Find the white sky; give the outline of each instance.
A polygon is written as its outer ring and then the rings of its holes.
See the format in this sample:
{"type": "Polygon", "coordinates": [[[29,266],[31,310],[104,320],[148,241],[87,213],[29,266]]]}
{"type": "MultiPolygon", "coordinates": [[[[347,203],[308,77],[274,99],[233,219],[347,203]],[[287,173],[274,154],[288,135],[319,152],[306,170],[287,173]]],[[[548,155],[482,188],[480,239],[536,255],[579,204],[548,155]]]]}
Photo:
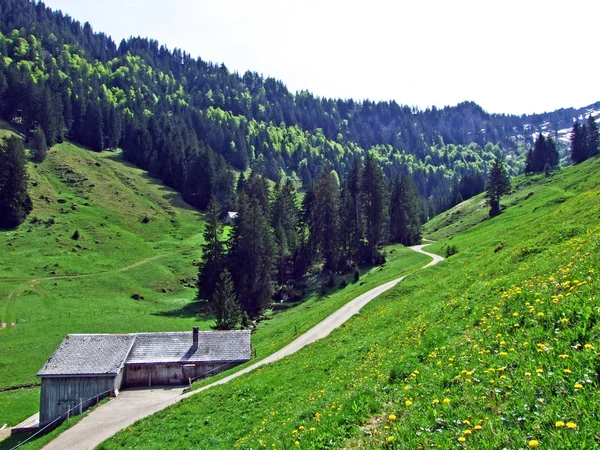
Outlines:
{"type": "Polygon", "coordinates": [[[233,72],[255,71],[282,80],[291,92],[306,89],[318,96],[378,100],[395,100],[399,103],[419,107],[452,105],[465,100],[475,101],[489,112],[518,114],[549,111],[563,107],[582,107],[600,100],[599,20],[600,0],[473,0],[389,0],[303,0],[299,1],[275,0],[47,0],[45,5],[63,12],[82,22],[89,21],[94,29],[111,35],[116,44],[132,35],[153,38],[172,49],[176,47],[205,60],[224,64],[233,72]]]}

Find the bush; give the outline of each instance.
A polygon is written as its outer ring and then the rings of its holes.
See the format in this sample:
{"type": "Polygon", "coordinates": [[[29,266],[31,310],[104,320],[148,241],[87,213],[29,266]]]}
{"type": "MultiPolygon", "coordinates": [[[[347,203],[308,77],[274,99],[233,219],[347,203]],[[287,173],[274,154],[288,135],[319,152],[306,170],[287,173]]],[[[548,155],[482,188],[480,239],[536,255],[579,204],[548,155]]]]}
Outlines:
{"type": "Polygon", "coordinates": [[[355,283],[359,281],[360,277],[360,272],[357,268],[354,273],[354,281],[355,283]]]}
{"type": "Polygon", "coordinates": [[[456,245],[449,245],[446,249],[446,255],[445,253],[446,258],[447,258],[458,253],[458,249],[456,245]]]}
{"type": "Polygon", "coordinates": [[[71,238],[74,240],[79,240],[80,236],[80,234],[77,229],[72,236],[71,238]]]}
{"type": "Polygon", "coordinates": [[[340,289],[345,289],[343,288],[347,287],[348,283],[346,280],[347,279],[343,279],[340,284],[340,289]]]}

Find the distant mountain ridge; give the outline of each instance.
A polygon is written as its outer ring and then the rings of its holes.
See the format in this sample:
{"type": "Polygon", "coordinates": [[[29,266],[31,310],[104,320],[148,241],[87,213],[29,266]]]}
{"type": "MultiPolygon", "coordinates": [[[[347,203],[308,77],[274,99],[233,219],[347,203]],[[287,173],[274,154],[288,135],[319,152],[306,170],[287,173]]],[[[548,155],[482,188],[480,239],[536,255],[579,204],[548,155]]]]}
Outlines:
{"type": "Polygon", "coordinates": [[[325,166],[346,175],[353,160],[373,151],[388,177],[403,172],[411,172],[431,216],[455,203],[458,183],[466,177],[486,174],[493,157],[506,154],[512,174],[522,172],[525,152],[535,132],[565,129],[580,111],[570,108],[542,114],[520,116],[488,113],[471,101],[449,107],[420,110],[391,101],[380,102],[319,98],[306,91],[291,94],[282,82],[251,72],[231,73],[226,67],[195,59],[180,49],[170,50],[152,39],[132,38],[116,43],[104,33],[95,33],[89,23],[82,24],[64,14],[28,0],[0,0],[0,116],[22,128],[28,136],[38,126],[42,128],[50,145],[66,138],[82,143],[95,150],[122,147],[126,158],[184,194],[185,199],[199,208],[205,207],[211,195],[217,195],[226,204],[231,177],[225,174],[226,165],[242,171],[251,168],[274,180],[285,174],[298,177],[304,185],[310,184],[325,166]]]}

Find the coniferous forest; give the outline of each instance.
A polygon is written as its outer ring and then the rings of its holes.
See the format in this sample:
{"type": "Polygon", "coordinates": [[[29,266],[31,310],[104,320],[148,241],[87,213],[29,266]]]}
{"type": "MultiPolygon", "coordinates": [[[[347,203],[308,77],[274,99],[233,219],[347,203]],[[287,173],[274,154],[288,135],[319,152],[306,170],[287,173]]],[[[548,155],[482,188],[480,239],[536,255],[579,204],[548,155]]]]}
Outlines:
{"type": "MultiPolygon", "coordinates": [[[[421,109],[395,103],[319,98],[306,91],[290,93],[283,82],[248,71],[242,75],[177,49],[170,50],[153,39],[133,37],[116,44],[110,37],[40,3],[27,0],[0,0],[0,117],[18,128],[27,139],[34,161],[41,162],[53,145],[68,139],[97,152],[122,148],[124,158],[180,192],[188,203],[207,212],[205,259],[200,268],[199,297],[226,299],[233,283],[238,294],[243,291],[242,310],[255,316],[273,295],[289,298],[296,290],[295,284],[317,260],[329,272],[356,270],[359,264],[379,264],[383,258],[379,247],[388,241],[410,245],[420,241],[420,224],[434,215],[485,190],[488,175],[503,157],[508,175],[554,170],[562,159],[555,138],[539,133],[549,124],[553,130],[571,126],[575,112],[572,108],[538,115],[522,116],[488,113],[470,101],[452,107],[421,109]],[[238,218],[226,243],[221,240],[220,221],[225,211],[238,211],[238,218]]],[[[26,190],[25,152],[12,140],[0,146],[2,200],[8,212],[0,226],[10,228],[22,223],[32,206],[26,190]]],[[[591,115],[586,125],[574,126],[570,152],[572,162],[580,162],[598,151],[598,130],[591,115]]],[[[242,317],[225,304],[226,317],[242,317]]],[[[234,320],[224,319],[222,327],[234,320]]]]}

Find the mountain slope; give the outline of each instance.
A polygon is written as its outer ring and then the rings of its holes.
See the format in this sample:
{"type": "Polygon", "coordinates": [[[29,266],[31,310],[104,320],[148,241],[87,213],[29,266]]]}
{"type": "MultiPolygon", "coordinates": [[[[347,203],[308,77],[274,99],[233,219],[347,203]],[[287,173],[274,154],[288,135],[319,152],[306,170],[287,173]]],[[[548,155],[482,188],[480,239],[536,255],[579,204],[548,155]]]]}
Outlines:
{"type": "Polygon", "coordinates": [[[282,361],[191,398],[128,429],[103,444],[100,448],[159,448],[169,446],[204,448],[409,448],[438,446],[453,449],[463,444],[475,448],[521,448],[538,444],[546,448],[591,448],[598,445],[599,396],[597,386],[600,306],[597,302],[600,240],[598,236],[600,158],[563,170],[552,177],[519,177],[514,192],[501,203],[508,205],[504,213],[493,219],[485,219],[476,207],[472,214],[465,211],[461,219],[470,224],[465,231],[435,245],[441,251],[449,243],[457,245],[458,253],[436,267],[414,274],[393,290],[368,305],[359,316],[327,338],[282,361]]]}
{"type": "Polygon", "coordinates": [[[93,153],[69,143],[54,146],[42,164],[29,164],[30,193],[35,207],[26,222],[16,229],[0,233],[0,370],[0,422],[14,424],[34,413],[39,408],[39,390],[35,388],[1,392],[19,386],[40,384],[35,375],[67,333],[122,332],[189,330],[194,324],[209,330],[211,317],[196,317],[194,280],[197,270],[193,263],[200,259],[203,223],[201,214],[183,202],[178,194],[122,160],[118,152],[93,153]],[[73,237],[76,231],[80,235],[76,241],[73,237]]]}

